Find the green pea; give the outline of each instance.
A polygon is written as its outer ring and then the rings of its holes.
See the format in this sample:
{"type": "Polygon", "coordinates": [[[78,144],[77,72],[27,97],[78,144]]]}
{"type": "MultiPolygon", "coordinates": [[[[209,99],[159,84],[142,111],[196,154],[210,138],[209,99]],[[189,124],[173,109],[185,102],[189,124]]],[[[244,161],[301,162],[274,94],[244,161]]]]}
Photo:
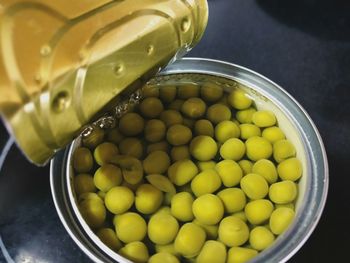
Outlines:
{"type": "Polygon", "coordinates": [[[219,86],[213,83],[208,83],[210,82],[203,84],[200,90],[200,94],[204,101],[205,100],[207,102],[214,102],[220,100],[223,95],[223,89],[219,86]]]}
{"type": "Polygon", "coordinates": [[[120,121],[119,122],[119,129],[124,135],[129,136],[134,136],[139,134],[143,131],[144,127],[144,120],[139,114],[131,112],[132,113],[127,113],[121,117],[120,121]]]}
{"type": "Polygon", "coordinates": [[[291,142],[287,140],[278,140],[280,141],[276,141],[273,145],[273,156],[277,163],[278,162],[279,163],[287,159],[295,156],[296,152],[295,148],[291,142]]]}
{"type": "Polygon", "coordinates": [[[258,174],[251,173],[244,176],[241,180],[240,184],[241,188],[250,199],[254,200],[263,198],[268,194],[269,190],[268,184],[264,177],[258,174]]]}
{"type": "Polygon", "coordinates": [[[166,137],[169,143],[175,146],[183,145],[188,143],[191,139],[192,137],[192,133],[190,129],[183,125],[177,124],[170,127],[167,132],[166,137]]]}
{"type": "Polygon", "coordinates": [[[246,146],[246,153],[249,159],[253,161],[257,161],[261,159],[268,159],[272,154],[272,146],[270,142],[262,137],[255,136],[248,139],[245,144],[246,146]]]}
{"type": "Polygon", "coordinates": [[[248,109],[237,111],[236,115],[236,119],[241,123],[243,124],[245,123],[247,124],[252,123],[252,117],[256,110],[255,108],[248,108],[248,109]]]}
{"type": "Polygon", "coordinates": [[[93,158],[91,153],[89,149],[84,147],[80,147],[76,149],[73,155],[73,167],[77,173],[84,173],[88,172],[92,169],[93,165],[93,158]]]}
{"type": "Polygon", "coordinates": [[[96,190],[96,188],[93,181],[93,177],[89,174],[77,174],[79,175],[75,176],[74,181],[75,192],[79,195],[83,193],[91,192],[95,192],[96,190]]]}
{"type": "Polygon", "coordinates": [[[141,101],[139,108],[142,115],[147,118],[155,118],[160,115],[164,108],[162,103],[158,98],[152,97],[148,97],[141,101]]]}
{"type": "Polygon", "coordinates": [[[203,116],[206,110],[206,105],[204,101],[199,98],[188,98],[183,104],[181,108],[181,112],[186,116],[190,118],[194,118],[195,119],[199,118],[203,116]]]}
{"type": "Polygon", "coordinates": [[[215,137],[218,142],[223,143],[229,139],[232,138],[238,138],[240,135],[240,129],[237,124],[231,121],[223,121],[219,123],[218,123],[215,128],[215,137]]]}
{"type": "Polygon", "coordinates": [[[225,159],[237,161],[241,159],[244,155],[246,150],[246,146],[245,145],[240,139],[236,138],[230,138],[232,139],[228,139],[220,148],[220,153],[221,157],[225,159]]]}
{"type": "Polygon", "coordinates": [[[267,248],[274,242],[275,238],[273,234],[270,230],[265,227],[261,226],[257,226],[251,230],[249,238],[249,242],[253,249],[255,249],[259,251],[261,251],[267,248]]]}
{"type": "Polygon", "coordinates": [[[220,104],[216,104],[212,105],[208,108],[206,116],[208,120],[212,122],[213,124],[217,124],[223,121],[232,119],[231,118],[231,111],[227,106],[220,104]]]}
{"type": "Polygon", "coordinates": [[[194,131],[196,135],[204,135],[212,137],[214,136],[214,128],[211,122],[205,119],[200,119],[202,120],[197,120],[194,125],[194,131]]]}
{"type": "Polygon", "coordinates": [[[112,143],[106,142],[100,144],[95,148],[94,152],[94,156],[95,160],[100,166],[104,164],[108,163],[112,155],[113,156],[118,155],[119,153],[118,147],[112,143]]]}
{"type": "Polygon", "coordinates": [[[166,130],[166,125],[160,120],[156,119],[152,119],[147,122],[145,126],[144,135],[146,140],[153,143],[161,141],[165,136],[166,130]]]}

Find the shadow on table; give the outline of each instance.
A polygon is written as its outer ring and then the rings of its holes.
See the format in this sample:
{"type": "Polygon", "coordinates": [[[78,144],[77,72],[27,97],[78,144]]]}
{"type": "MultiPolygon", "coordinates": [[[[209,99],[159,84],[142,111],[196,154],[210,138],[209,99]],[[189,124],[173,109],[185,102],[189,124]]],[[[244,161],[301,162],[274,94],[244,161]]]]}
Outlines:
{"type": "Polygon", "coordinates": [[[277,0],[256,0],[259,6],[273,17],[281,22],[293,27],[297,28],[305,32],[327,40],[335,40],[350,41],[350,1],[346,0],[283,0],[285,1],[277,0]]]}

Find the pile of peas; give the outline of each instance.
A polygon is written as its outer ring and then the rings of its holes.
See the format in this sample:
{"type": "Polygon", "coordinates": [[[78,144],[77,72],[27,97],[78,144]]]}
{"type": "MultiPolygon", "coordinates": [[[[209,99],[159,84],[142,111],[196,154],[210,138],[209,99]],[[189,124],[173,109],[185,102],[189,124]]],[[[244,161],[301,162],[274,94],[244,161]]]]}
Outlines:
{"type": "Polygon", "coordinates": [[[298,190],[297,182],[302,175],[302,165],[296,157],[296,149],[278,126],[275,115],[269,111],[256,109],[253,102],[242,90],[237,88],[226,94],[220,86],[212,84],[202,85],[187,84],[178,87],[170,86],[159,88],[143,87],[143,99],[135,109],[120,118],[117,127],[106,132],[98,129],[82,141],[82,146],[77,148],[73,156],[73,165],[75,172],[74,183],[79,209],[86,222],[106,245],[119,254],[135,262],[169,263],[182,261],[195,262],[222,262],[237,263],[246,262],[271,245],[277,236],[284,232],[295,216],[294,205],[298,190]]]}

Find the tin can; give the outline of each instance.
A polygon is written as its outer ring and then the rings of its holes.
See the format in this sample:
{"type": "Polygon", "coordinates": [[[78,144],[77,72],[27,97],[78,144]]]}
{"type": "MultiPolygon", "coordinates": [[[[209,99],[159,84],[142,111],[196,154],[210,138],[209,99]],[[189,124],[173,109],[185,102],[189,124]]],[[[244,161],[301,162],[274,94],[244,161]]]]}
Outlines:
{"type": "MultiPolygon", "coordinates": [[[[213,83],[222,87],[228,91],[238,86],[246,92],[255,102],[258,109],[266,109],[274,112],[282,129],[295,146],[298,158],[301,160],[304,172],[299,184],[299,192],[296,204],[296,217],[288,230],[278,237],[271,247],[263,251],[250,262],[285,262],[296,253],[309,237],[316,226],[321,216],[326,200],[328,188],[328,167],[326,154],[322,140],[314,124],[306,112],[297,101],[279,86],[265,77],[244,67],[220,61],[195,58],[187,58],[176,61],[150,80],[149,84],[159,86],[174,85],[186,83],[213,83]]],[[[79,137],[70,146],[58,153],[51,162],[51,189],[55,205],[60,218],[64,226],[77,245],[95,262],[130,262],[104,245],[88,226],[80,214],[77,206],[72,181],[73,183],[72,153],[81,143],[79,137]]]]}

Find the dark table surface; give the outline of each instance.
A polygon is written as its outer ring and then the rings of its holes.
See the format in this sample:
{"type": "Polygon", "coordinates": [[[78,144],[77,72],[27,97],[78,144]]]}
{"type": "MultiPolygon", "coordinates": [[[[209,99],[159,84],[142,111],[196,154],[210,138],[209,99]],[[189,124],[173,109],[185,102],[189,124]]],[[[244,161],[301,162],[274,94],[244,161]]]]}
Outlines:
{"type": "MultiPolygon", "coordinates": [[[[189,55],[223,60],[245,66],[262,74],[278,83],[300,102],[310,115],[319,129],[327,149],[330,173],[330,184],[328,200],[322,217],[315,231],[303,247],[289,262],[344,262],[348,255],[348,246],[350,239],[349,187],[350,183],[348,164],[350,149],[350,124],[348,99],[350,92],[350,5],[348,1],[292,0],[266,0],[262,1],[244,0],[209,0],[210,16],[208,27],[202,40],[189,55]]],[[[6,157],[0,176],[0,226],[1,244],[0,262],[4,262],[10,257],[16,262],[90,262],[74,243],[64,229],[58,217],[52,201],[49,184],[49,167],[39,168],[28,163],[14,145],[6,157]]],[[[4,128],[0,123],[0,146],[4,147],[8,137],[4,128]]]]}

